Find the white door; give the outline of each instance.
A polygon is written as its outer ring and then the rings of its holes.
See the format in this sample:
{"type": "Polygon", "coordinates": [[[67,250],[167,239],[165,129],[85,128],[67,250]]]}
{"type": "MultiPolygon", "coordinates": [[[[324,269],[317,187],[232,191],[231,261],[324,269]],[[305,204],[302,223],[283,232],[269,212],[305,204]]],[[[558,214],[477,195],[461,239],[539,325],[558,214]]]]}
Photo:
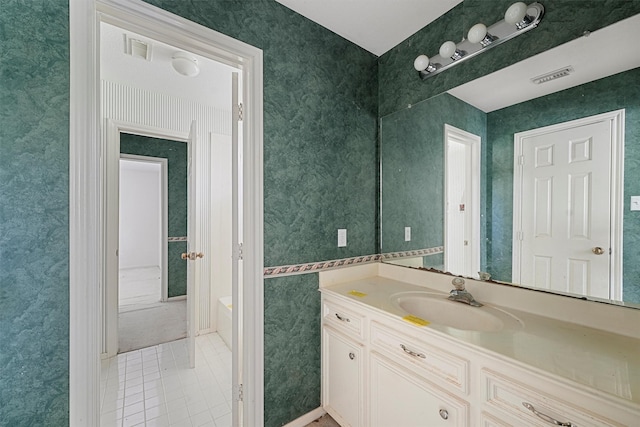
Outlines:
{"type": "Polygon", "coordinates": [[[514,205],[514,259],[513,282],[541,288],[603,298],[610,298],[609,281],[610,271],[611,223],[611,167],[614,127],[611,120],[580,120],[553,127],[548,131],[532,131],[516,135],[516,146],[520,145],[521,151],[516,147],[515,171],[521,175],[521,186],[514,184],[514,194],[519,193],[521,210],[517,219],[518,209],[514,205]]]}
{"type": "Polygon", "coordinates": [[[449,125],[445,124],[444,132],[445,150],[445,220],[444,255],[445,271],[469,277],[478,277],[480,265],[480,137],[449,125]]]}
{"type": "Polygon", "coordinates": [[[232,73],[232,103],[231,107],[232,115],[232,350],[232,388],[234,395],[232,401],[232,426],[243,426],[243,405],[239,403],[242,401],[243,347],[241,320],[243,311],[243,306],[241,289],[242,253],[242,173],[242,164],[240,144],[241,140],[242,113],[238,87],[238,73],[232,73]]]}
{"type": "Polygon", "coordinates": [[[196,319],[195,268],[195,263],[198,258],[202,258],[203,254],[198,252],[196,247],[197,241],[196,237],[195,198],[196,191],[195,187],[196,183],[194,179],[196,175],[194,170],[195,164],[193,160],[196,141],[196,122],[192,121],[189,134],[188,143],[187,188],[187,252],[183,254],[183,258],[187,263],[187,336],[190,368],[195,368],[195,347],[196,319]]]}

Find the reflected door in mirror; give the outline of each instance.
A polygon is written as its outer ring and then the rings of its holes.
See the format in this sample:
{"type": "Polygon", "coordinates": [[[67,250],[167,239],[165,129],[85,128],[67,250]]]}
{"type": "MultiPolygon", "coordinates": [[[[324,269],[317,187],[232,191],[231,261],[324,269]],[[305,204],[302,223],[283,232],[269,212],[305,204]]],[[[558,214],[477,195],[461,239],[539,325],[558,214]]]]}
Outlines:
{"type": "Polygon", "coordinates": [[[520,174],[521,182],[513,187],[520,188],[523,195],[532,195],[521,198],[520,209],[514,209],[514,215],[521,215],[520,230],[514,220],[514,282],[528,283],[540,288],[602,298],[611,298],[609,283],[611,224],[610,190],[611,172],[612,127],[608,120],[575,121],[519,134],[516,138],[516,145],[520,144],[521,152],[516,148],[516,176],[520,174]]]}

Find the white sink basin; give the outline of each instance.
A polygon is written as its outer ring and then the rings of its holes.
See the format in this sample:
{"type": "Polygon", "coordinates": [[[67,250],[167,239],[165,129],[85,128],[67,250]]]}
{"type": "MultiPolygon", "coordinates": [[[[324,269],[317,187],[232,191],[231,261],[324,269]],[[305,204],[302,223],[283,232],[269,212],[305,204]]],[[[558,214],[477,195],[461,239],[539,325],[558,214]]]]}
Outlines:
{"type": "Polygon", "coordinates": [[[500,309],[485,305],[481,307],[473,307],[466,304],[449,300],[446,295],[429,292],[404,292],[391,295],[391,301],[396,307],[409,314],[434,324],[438,324],[460,330],[473,331],[495,332],[507,329],[516,330],[522,328],[522,322],[514,316],[500,309]]]}

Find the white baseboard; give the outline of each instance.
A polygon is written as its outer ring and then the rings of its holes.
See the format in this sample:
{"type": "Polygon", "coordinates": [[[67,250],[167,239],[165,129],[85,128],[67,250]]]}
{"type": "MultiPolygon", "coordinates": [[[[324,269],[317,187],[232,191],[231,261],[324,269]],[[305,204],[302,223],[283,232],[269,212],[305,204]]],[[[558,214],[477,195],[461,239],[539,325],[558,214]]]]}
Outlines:
{"type": "Polygon", "coordinates": [[[170,297],[166,300],[169,302],[170,302],[182,300],[186,300],[187,298],[187,296],[185,295],[180,295],[182,296],[178,296],[170,297]]]}
{"type": "Polygon", "coordinates": [[[321,407],[319,407],[307,413],[285,425],[282,427],[303,427],[326,414],[326,411],[321,407]]]}

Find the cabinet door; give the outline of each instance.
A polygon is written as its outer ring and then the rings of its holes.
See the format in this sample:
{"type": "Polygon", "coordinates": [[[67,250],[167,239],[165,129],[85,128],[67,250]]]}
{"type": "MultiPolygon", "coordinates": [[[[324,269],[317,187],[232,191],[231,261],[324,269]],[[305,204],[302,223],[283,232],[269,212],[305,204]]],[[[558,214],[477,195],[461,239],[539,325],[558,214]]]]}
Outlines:
{"type": "Polygon", "coordinates": [[[331,415],[344,427],[349,426],[357,427],[363,425],[364,404],[363,395],[364,391],[363,376],[363,351],[361,345],[324,326],[323,331],[324,348],[323,353],[323,407],[331,415]]]}
{"type": "Polygon", "coordinates": [[[370,419],[372,427],[387,427],[391,426],[414,427],[461,427],[469,425],[469,404],[465,401],[454,396],[380,355],[372,351],[370,361],[371,376],[370,419]]]}

